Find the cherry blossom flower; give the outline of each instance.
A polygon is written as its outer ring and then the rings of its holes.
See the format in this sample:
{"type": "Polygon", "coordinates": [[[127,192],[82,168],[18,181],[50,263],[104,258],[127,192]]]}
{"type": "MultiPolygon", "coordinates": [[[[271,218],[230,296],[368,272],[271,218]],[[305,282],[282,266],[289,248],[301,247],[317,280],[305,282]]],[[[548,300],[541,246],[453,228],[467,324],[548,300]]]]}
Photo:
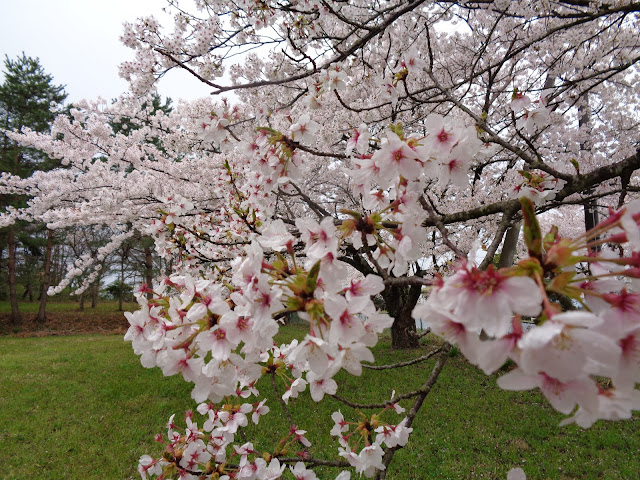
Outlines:
{"type": "Polygon", "coordinates": [[[453,122],[448,121],[438,114],[431,114],[425,120],[425,127],[429,133],[425,143],[431,155],[437,159],[448,156],[451,151],[461,138],[462,130],[460,126],[453,122]]]}
{"type": "Polygon", "coordinates": [[[388,426],[384,425],[379,427],[375,430],[377,434],[375,444],[381,445],[384,443],[391,448],[398,446],[404,446],[408,443],[409,436],[413,430],[412,428],[406,426],[407,420],[406,416],[398,425],[390,425],[388,426]]]}
{"type": "Polygon", "coordinates": [[[380,171],[380,175],[384,178],[394,178],[400,175],[411,180],[416,179],[420,174],[421,168],[421,164],[418,160],[418,154],[412,149],[393,132],[387,132],[387,135],[379,150],[374,153],[372,160],[380,171]]]}
{"type": "Polygon", "coordinates": [[[363,154],[367,151],[369,143],[369,132],[366,124],[361,124],[358,128],[353,130],[353,134],[352,135],[347,142],[346,147],[345,153],[348,157],[352,152],[355,149],[359,154],[363,154]]]}
{"type": "Polygon", "coordinates": [[[521,92],[515,92],[512,97],[512,102],[511,100],[510,106],[511,110],[516,113],[523,109],[528,109],[531,104],[531,100],[528,96],[521,92]]]}
{"type": "Polygon", "coordinates": [[[522,129],[523,127],[530,136],[535,133],[537,129],[541,129],[547,127],[551,120],[550,112],[543,104],[537,108],[531,111],[525,110],[525,114],[520,117],[516,123],[516,127],[522,129]]]}
{"type": "Polygon", "coordinates": [[[296,480],[317,480],[317,476],[315,474],[312,470],[307,470],[303,462],[298,462],[292,467],[290,466],[289,468],[296,480]]]}
{"type": "Polygon", "coordinates": [[[538,387],[553,407],[561,413],[568,414],[572,412],[577,404],[589,411],[597,410],[598,400],[598,389],[593,380],[586,376],[577,377],[566,382],[562,382],[543,373],[528,374],[517,368],[498,378],[498,385],[502,388],[508,390],[527,390],[538,387]]]}
{"type": "Polygon", "coordinates": [[[321,401],[325,394],[332,395],[337,392],[337,383],[331,378],[319,376],[312,371],[307,374],[306,379],[309,383],[310,393],[313,400],[317,402],[321,401]]]}
{"type": "Polygon", "coordinates": [[[261,236],[257,240],[263,248],[271,248],[277,251],[281,251],[285,249],[288,243],[293,243],[294,239],[293,234],[289,233],[284,223],[281,219],[277,219],[269,224],[262,232],[261,236]]]}
{"type": "Polygon", "coordinates": [[[517,314],[536,317],[542,310],[542,296],[536,282],[528,277],[508,277],[491,267],[485,272],[465,264],[451,277],[446,280],[443,287],[436,291],[437,301],[445,308],[449,309],[460,322],[470,329],[483,329],[489,336],[502,337],[508,333],[513,315],[517,314]]]}
{"type": "Polygon", "coordinates": [[[316,134],[320,128],[320,125],[316,122],[310,119],[309,114],[304,114],[299,119],[297,123],[291,125],[290,130],[292,138],[296,141],[302,143],[312,143],[315,139],[316,134]]]}
{"type": "Polygon", "coordinates": [[[300,392],[304,391],[308,382],[301,378],[296,378],[287,389],[286,392],[282,395],[282,399],[287,403],[290,398],[296,398],[300,392]]]}
{"type": "Polygon", "coordinates": [[[331,217],[326,217],[319,223],[309,218],[300,218],[296,219],[296,225],[300,232],[301,238],[305,245],[305,252],[312,261],[318,260],[324,258],[328,253],[337,253],[338,241],[336,236],[337,230],[331,217]]]}
{"type": "Polygon", "coordinates": [[[348,424],[345,420],[344,417],[340,411],[336,411],[338,412],[333,412],[331,417],[334,422],[334,425],[331,430],[330,434],[333,436],[342,436],[342,433],[346,432],[349,428],[348,424]]]}
{"type": "Polygon", "coordinates": [[[518,342],[518,346],[521,350],[519,365],[526,373],[531,374],[542,372],[561,382],[568,382],[577,377],[592,373],[610,375],[615,372],[620,354],[620,349],[612,339],[590,329],[600,324],[603,320],[588,312],[570,311],[555,315],[540,326],[525,333],[518,342]]]}
{"type": "Polygon", "coordinates": [[[260,422],[259,421],[260,416],[265,415],[269,413],[270,409],[269,407],[265,405],[267,399],[263,399],[255,408],[255,409],[252,414],[252,420],[256,425],[260,422]]]}
{"type": "Polygon", "coordinates": [[[574,415],[562,421],[560,426],[575,423],[583,428],[590,428],[598,419],[613,420],[617,420],[628,419],[632,417],[632,411],[640,409],[640,391],[631,388],[629,389],[616,389],[600,390],[598,394],[598,404],[596,409],[592,410],[580,406],[574,415]]]}
{"type": "MultiPolygon", "coordinates": [[[[329,332],[329,338],[330,342],[339,344],[344,347],[356,342],[364,335],[365,331],[363,323],[357,315],[358,311],[354,309],[353,305],[348,303],[344,297],[340,296],[329,295],[324,300],[325,311],[331,316],[332,320],[329,332]]],[[[359,306],[356,303],[355,307],[359,306]]]]}
{"type": "Polygon", "coordinates": [[[385,470],[386,468],[382,462],[382,458],[384,453],[380,445],[374,443],[363,448],[358,455],[354,462],[356,473],[364,474],[366,477],[370,478],[375,475],[376,470],[385,470]]]}

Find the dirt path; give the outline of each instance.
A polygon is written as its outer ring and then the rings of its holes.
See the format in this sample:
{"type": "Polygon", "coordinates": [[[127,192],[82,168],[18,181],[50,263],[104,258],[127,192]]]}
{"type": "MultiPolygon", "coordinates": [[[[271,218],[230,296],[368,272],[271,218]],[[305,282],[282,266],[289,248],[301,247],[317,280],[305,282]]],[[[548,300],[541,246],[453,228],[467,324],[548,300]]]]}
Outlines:
{"type": "Polygon", "coordinates": [[[0,335],[9,335],[19,337],[47,336],[52,335],[65,335],[85,333],[124,334],[129,326],[128,322],[124,316],[123,312],[105,312],[101,313],[88,311],[78,312],[53,312],[47,314],[47,320],[43,325],[35,322],[35,314],[23,314],[23,322],[21,326],[15,328],[9,324],[9,314],[0,314],[0,335]]]}

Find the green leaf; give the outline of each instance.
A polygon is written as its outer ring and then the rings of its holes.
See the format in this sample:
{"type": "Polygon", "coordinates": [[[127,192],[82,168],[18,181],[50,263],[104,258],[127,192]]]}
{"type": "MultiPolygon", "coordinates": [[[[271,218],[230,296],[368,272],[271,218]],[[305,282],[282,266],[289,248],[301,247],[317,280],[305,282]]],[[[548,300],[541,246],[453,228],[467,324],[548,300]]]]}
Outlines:
{"type": "Polygon", "coordinates": [[[317,281],[320,267],[320,260],[318,260],[313,266],[310,270],[308,274],[306,283],[307,287],[307,293],[312,294],[315,290],[317,285],[317,281]]]}
{"type": "Polygon", "coordinates": [[[401,123],[396,123],[398,124],[391,124],[389,127],[390,130],[397,135],[400,139],[404,139],[404,135],[403,128],[401,123]]]}
{"type": "Polygon", "coordinates": [[[532,176],[532,175],[529,171],[523,170],[518,170],[518,173],[522,176],[528,180],[531,180],[532,176]]]}
{"type": "Polygon", "coordinates": [[[557,226],[553,225],[550,230],[544,237],[543,242],[543,246],[546,252],[547,251],[548,251],[554,243],[555,244],[559,239],[558,230],[557,226]]]}
{"type": "Polygon", "coordinates": [[[522,211],[524,224],[524,237],[528,250],[530,256],[540,259],[542,256],[542,236],[541,231],[535,212],[535,207],[532,201],[525,197],[521,197],[520,202],[522,207],[522,211]]]}
{"type": "Polygon", "coordinates": [[[573,157],[570,161],[571,163],[574,167],[578,175],[580,175],[580,170],[578,161],[575,159],[573,157]]]}

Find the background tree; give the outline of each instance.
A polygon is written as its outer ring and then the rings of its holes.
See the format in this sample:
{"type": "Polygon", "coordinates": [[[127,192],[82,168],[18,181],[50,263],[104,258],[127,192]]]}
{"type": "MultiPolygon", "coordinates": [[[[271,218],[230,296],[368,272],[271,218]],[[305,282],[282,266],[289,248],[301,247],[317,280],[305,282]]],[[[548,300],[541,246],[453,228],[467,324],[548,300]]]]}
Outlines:
{"type": "MultiPolygon", "coordinates": [[[[66,97],[63,86],[54,84],[52,76],[46,73],[39,60],[23,55],[14,61],[6,57],[4,64],[4,81],[0,87],[0,120],[3,129],[1,133],[0,168],[2,172],[7,172],[20,177],[27,177],[37,170],[49,170],[58,164],[39,151],[21,146],[7,136],[6,131],[21,131],[24,127],[37,132],[48,132],[55,115],[53,110],[59,107],[66,97]]],[[[9,293],[11,308],[11,322],[16,325],[21,322],[16,287],[16,253],[19,240],[17,236],[20,231],[20,225],[7,226],[8,273],[9,293]]],[[[3,195],[0,200],[5,208],[10,205],[17,208],[23,205],[27,197],[12,195],[3,195]]],[[[44,246],[46,250],[45,258],[50,259],[52,244],[52,234],[47,234],[47,240],[44,246]]],[[[40,295],[41,305],[38,319],[43,321],[46,295],[40,295]]],[[[47,284],[49,261],[45,260],[42,284],[47,284]]]]}

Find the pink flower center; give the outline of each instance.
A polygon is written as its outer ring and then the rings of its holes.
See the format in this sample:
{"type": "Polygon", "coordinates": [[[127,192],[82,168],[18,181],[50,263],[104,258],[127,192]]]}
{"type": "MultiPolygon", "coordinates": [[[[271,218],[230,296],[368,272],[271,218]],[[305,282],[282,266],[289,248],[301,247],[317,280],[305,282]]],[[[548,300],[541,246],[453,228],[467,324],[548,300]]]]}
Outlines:
{"type": "Polygon", "coordinates": [[[623,356],[627,357],[634,356],[632,355],[640,353],[640,344],[637,339],[635,335],[631,334],[626,337],[618,341],[618,343],[621,348],[623,356]]]}
{"type": "Polygon", "coordinates": [[[393,160],[397,162],[401,161],[404,157],[404,155],[402,152],[402,150],[398,149],[400,150],[395,150],[392,154],[392,156],[393,160]]]}
{"type": "Polygon", "coordinates": [[[640,296],[636,294],[630,293],[624,288],[619,295],[613,294],[604,294],[603,297],[607,302],[615,308],[622,312],[638,312],[640,303],[640,296]]]}
{"type": "Polygon", "coordinates": [[[551,392],[555,395],[558,396],[567,389],[567,385],[552,377],[551,377],[544,373],[540,373],[544,377],[543,384],[544,390],[551,392]]]}
{"type": "Polygon", "coordinates": [[[444,143],[448,142],[451,136],[451,134],[445,131],[444,127],[439,134],[437,136],[438,140],[443,143],[444,143]]]}
{"type": "Polygon", "coordinates": [[[467,271],[463,281],[463,287],[474,291],[481,295],[492,295],[500,286],[503,280],[502,276],[492,268],[491,268],[486,271],[482,271],[474,268],[471,271],[467,271]]]}

